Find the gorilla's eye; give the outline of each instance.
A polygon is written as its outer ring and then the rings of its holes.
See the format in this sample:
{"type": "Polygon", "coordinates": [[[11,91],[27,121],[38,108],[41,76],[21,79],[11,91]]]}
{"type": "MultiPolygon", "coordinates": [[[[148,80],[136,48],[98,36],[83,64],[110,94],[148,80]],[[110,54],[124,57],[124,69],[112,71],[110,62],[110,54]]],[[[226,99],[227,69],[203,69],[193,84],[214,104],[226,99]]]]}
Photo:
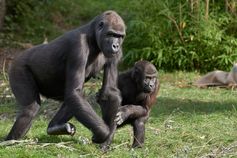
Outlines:
{"type": "Polygon", "coordinates": [[[124,39],[124,35],[119,35],[119,39],[120,38],[124,39]]]}
{"type": "Polygon", "coordinates": [[[120,34],[110,31],[107,33],[108,38],[109,37],[120,38],[124,38],[124,35],[120,34]]]}
{"type": "Polygon", "coordinates": [[[152,82],[155,82],[156,80],[156,78],[152,78],[152,82]]]}
{"type": "Polygon", "coordinates": [[[151,82],[150,81],[150,78],[145,78],[144,82],[147,83],[151,82]]]}
{"type": "Polygon", "coordinates": [[[112,37],[113,37],[117,38],[117,34],[113,32],[109,32],[108,31],[107,36],[112,37]]]}

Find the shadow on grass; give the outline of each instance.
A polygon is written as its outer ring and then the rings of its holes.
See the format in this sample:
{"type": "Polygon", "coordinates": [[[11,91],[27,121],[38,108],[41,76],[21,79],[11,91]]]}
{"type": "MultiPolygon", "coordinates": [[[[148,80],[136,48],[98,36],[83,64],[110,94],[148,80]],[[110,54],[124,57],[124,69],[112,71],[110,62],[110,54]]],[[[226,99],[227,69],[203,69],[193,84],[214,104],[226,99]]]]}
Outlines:
{"type": "Polygon", "coordinates": [[[153,108],[151,114],[154,118],[155,117],[161,114],[165,115],[169,115],[173,112],[175,111],[179,111],[189,113],[202,114],[206,114],[219,112],[236,111],[237,107],[237,100],[236,102],[232,101],[222,101],[224,102],[216,101],[209,101],[211,102],[197,100],[185,99],[172,99],[168,97],[160,97],[157,99],[157,103],[153,108]]]}

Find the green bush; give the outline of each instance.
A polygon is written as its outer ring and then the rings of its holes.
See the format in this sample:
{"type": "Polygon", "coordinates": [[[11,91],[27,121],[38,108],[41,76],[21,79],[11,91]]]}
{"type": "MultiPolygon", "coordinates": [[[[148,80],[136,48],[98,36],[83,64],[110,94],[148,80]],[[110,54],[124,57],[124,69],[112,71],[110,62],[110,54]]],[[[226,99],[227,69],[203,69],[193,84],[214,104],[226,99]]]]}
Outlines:
{"type": "Polygon", "coordinates": [[[7,44],[15,43],[13,41],[30,42],[34,44],[42,43],[46,36],[51,40],[66,31],[73,28],[88,22],[91,18],[105,10],[112,9],[117,11],[125,20],[127,27],[127,36],[124,43],[124,52],[123,65],[128,66],[132,65],[136,60],[145,59],[151,61],[159,69],[163,69],[168,71],[177,70],[186,70],[190,71],[194,70],[209,71],[216,69],[229,70],[232,65],[237,59],[237,17],[225,11],[225,6],[224,2],[220,2],[210,1],[209,18],[205,20],[205,5],[203,1],[199,1],[200,3],[198,8],[195,12],[190,10],[190,1],[182,0],[183,1],[169,0],[151,0],[147,1],[139,0],[122,0],[118,1],[106,0],[102,1],[94,0],[83,1],[79,0],[72,0],[68,1],[62,0],[26,0],[22,1],[14,0],[8,0],[8,13],[6,17],[5,36],[5,40],[0,40],[0,45],[4,41],[11,41],[7,44]]]}
{"type": "Polygon", "coordinates": [[[194,70],[209,71],[216,69],[228,70],[237,59],[237,44],[236,33],[237,27],[236,22],[237,18],[230,15],[224,11],[220,12],[223,7],[218,10],[215,8],[210,11],[209,19],[207,21],[204,17],[204,4],[201,3],[200,9],[197,15],[192,14],[190,13],[189,2],[184,2],[168,0],[164,2],[162,1],[143,1],[139,0],[134,8],[131,8],[132,12],[136,12],[136,17],[128,21],[128,35],[125,44],[125,50],[124,62],[131,64],[140,59],[145,59],[150,61],[156,65],[159,69],[163,69],[171,71],[174,70],[194,70]],[[142,9],[144,8],[150,8],[148,9],[142,9]]]}

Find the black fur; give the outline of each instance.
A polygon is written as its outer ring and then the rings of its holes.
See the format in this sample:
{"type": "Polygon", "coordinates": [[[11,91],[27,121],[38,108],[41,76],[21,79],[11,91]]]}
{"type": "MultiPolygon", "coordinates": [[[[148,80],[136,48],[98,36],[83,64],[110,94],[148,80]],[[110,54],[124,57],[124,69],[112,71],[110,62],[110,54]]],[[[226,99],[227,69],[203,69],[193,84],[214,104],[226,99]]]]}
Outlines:
{"type": "Polygon", "coordinates": [[[114,83],[117,79],[117,64],[122,55],[122,45],[125,34],[125,25],[121,17],[115,11],[107,11],[96,17],[89,23],[74,30],[68,32],[49,43],[36,46],[23,52],[14,62],[11,67],[9,74],[10,84],[17,101],[21,105],[22,109],[6,139],[7,140],[18,139],[24,136],[30,127],[33,119],[37,113],[40,107],[40,94],[53,99],[58,100],[63,102],[62,106],[50,123],[48,127],[48,134],[74,134],[75,128],[72,124],[67,123],[73,116],[85,126],[92,131],[94,143],[102,143],[109,137],[110,131],[110,120],[103,121],[94,111],[89,104],[83,97],[83,84],[104,67],[104,74],[103,89],[105,97],[105,102],[111,105],[111,108],[115,108],[114,112],[110,112],[109,106],[103,117],[107,119],[106,114],[115,115],[117,111],[117,107],[120,103],[120,98],[119,91],[114,83]],[[100,60],[101,56],[104,60],[100,60]]]}
{"type": "Polygon", "coordinates": [[[138,61],[133,68],[119,75],[118,80],[118,88],[120,89],[122,97],[122,105],[119,109],[119,112],[117,113],[115,121],[116,121],[118,126],[122,126],[126,124],[130,124],[133,126],[134,136],[133,147],[142,147],[144,143],[145,131],[145,123],[149,116],[150,111],[152,106],[155,103],[157,94],[159,90],[159,82],[157,76],[157,71],[154,65],[153,65],[147,61],[138,61]]]}

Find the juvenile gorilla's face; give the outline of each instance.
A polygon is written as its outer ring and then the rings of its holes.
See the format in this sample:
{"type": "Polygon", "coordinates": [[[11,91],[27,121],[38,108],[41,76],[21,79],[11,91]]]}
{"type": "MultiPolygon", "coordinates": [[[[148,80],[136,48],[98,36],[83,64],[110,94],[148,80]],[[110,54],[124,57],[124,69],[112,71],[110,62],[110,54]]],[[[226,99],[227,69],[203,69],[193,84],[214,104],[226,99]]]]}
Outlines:
{"type": "MultiPolygon", "coordinates": [[[[156,80],[156,76],[145,76],[144,80],[143,81],[143,92],[145,93],[149,93],[154,91],[155,90],[156,82],[157,78],[156,80]]],[[[146,75],[145,73],[144,75],[146,75]]]]}
{"type": "Polygon", "coordinates": [[[155,67],[150,63],[146,61],[140,61],[135,64],[133,72],[135,81],[136,81],[138,89],[145,93],[150,93],[155,91],[157,84],[157,71],[155,67]]]}
{"type": "Polygon", "coordinates": [[[113,12],[109,12],[105,13],[103,18],[98,22],[96,33],[97,39],[97,43],[101,51],[104,53],[105,57],[110,58],[117,55],[117,54],[122,53],[122,45],[125,35],[125,25],[123,21],[120,16],[113,12]]]}

